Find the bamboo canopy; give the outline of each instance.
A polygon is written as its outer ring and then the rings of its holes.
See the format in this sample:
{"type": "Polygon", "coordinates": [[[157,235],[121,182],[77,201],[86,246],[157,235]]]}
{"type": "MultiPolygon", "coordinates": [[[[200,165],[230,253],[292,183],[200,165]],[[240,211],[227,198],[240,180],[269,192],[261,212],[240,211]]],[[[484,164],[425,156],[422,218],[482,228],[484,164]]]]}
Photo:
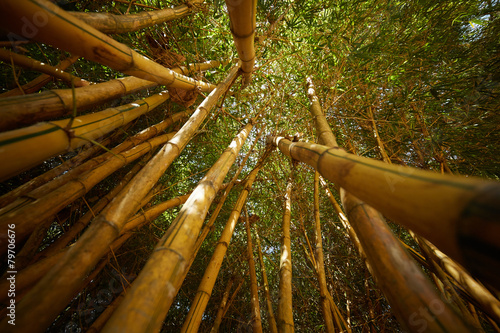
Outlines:
{"type": "Polygon", "coordinates": [[[381,211],[385,215],[428,239],[445,253],[461,263],[480,279],[498,287],[498,271],[494,269],[498,258],[489,251],[484,251],[485,247],[499,248],[499,240],[492,236],[500,231],[494,221],[498,218],[497,209],[500,199],[497,194],[500,188],[499,182],[437,174],[406,167],[388,165],[378,161],[356,156],[339,149],[303,142],[293,142],[282,137],[270,137],[269,140],[285,154],[296,160],[302,161],[314,167],[320,174],[381,211]]]}
{"type": "Polygon", "coordinates": [[[126,74],[171,87],[189,90],[196,89],[203,91],[212,91],[215,86],[178,74],[139,54],[127,46],[116,41],[75,18],[47,0],[40,0],[34,1],[24,0],[20,1],[3,1],[0,5],[0,11],[4,27],[26,38],[31,38],[24,35],[23,22],[22,18],[27,15],[33,17],[39,15],[47,22],[41,30],[33,37],[37,40],[48,43],[54,46],[99,63],[126,74]]]}
{"type": "Polygon", "coordinates": [[[169,8],[153,11],[146,11],[137,14],[123,15],[116,15],[108,13],[92,13],[70,12],[71,15],[100,31],[107,34],[117,34],[136,31],[142,29],[177,19],[185,16],[191,13],[196,6],[202,4],[204,0],[195,0],[190,2],[190,6],[186,5],[180,5],[173,8],[169,8]]]}
{"type": "Polygon", "coordinates": [[[226,0],[226,4],[231,23],[230,28],[239,57],[242,62],[243,84],[246,85],[250,83],[255,61],[255,53],[254,44],[256,24],[256,10],[257,0],[226,0]]]}

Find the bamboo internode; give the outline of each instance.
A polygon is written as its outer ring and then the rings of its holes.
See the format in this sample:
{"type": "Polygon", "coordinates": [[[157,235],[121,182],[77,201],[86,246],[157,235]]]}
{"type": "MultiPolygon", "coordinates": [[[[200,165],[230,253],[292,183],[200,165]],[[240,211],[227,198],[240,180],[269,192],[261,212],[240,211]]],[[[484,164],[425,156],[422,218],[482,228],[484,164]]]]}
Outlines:
{"type": "Polygon", "coordinates": [[[256,10],[257,0],[226,0],[226,4],[228,11],[231,23],[230,27],[239,57],[242,62],[243,84],[246,85],[250,83],[255,61],[255,56],[254,41],[256,25],[256,10]]]}
{"type": "Polygon", "coordinates": [[[115,108],[110,108],[100,112],[70,119],[37,124],[29,127],[2,133],[0,135],[0,158],[5,162],[0,165],[0,180],[5,180],[56,155],[71,149],[75,149],[92,140],[96,139],[152,110],[164,102],[169,98],[168,93],[164,92],[144,99],[115,108]]]}
{"type": "Polygon", "coordinates": [[[18,38],[32,39],[51,44],[56,47],[99,63],[121,72],[170,87],[188,90],[199,89],[203,91],[211,91],[216,87],[201,81],[197,81],[168,69],[136,52],[127,46],[116,41],[74,17],[49,1],[45,0],[5,0],[0,3],[0,18],[3,26],[10,30],[18,38]],[[33,22],[29,22],[37,33],[27,33],[25,26],[26,17],[33,18],[33,22]]]}
{"type": "Polygon", "coordinates": [[[269,137],[270,141],[289,157],[313,166],[324,177],[376,208],[386,216],[428,239],[445,253],[461,263],[479,278],[498,287],[499,266],[498,257],[494,254],[500,246],[498,238],[494,236],[500,233],[498,222],[500,202],[500,186],[498,182],[479,179],[437,174],[412,168],[391,165],[375,160],[356,156],[339,149],[305,142],[293,142],[282,137],[269,137]]]}
{"type": "Polygon", "coordinates": [[[137,14],[121,15],[116,15],[108,13],[76,12],[70,12],[71,15],[100,31],[107,34],[117,34],[136,31],[159,24],[181,18],[191,13],[196,6],[202,4],[204,0],[195,0],[190,2],[190,6],[184,5],[180,5],[173,8],[168,8],[160,10],[150,11],[145,11],[137,14]]]}

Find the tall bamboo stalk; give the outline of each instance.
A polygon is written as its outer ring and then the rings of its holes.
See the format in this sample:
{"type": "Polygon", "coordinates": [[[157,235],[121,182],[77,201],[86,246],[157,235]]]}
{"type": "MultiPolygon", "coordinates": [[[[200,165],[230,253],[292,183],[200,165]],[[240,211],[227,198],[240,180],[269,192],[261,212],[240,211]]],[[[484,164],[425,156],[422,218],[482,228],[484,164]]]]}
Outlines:
{"type": "Polygon", "coordinates": [[[154,109],[169,98],[168,93],[165,92],[118,107],[108,109],[96,113],[68,119],[37,124],[29,127],[2,133],[0,135],[0,158],[5,162],[0,165],[0,180],[5,180],[44,161],[49,158],[68,150],[77,148],[89,141],[94,140],[154,109]]]}
{"type": "Polygon", "coordinates": [[[264,290],[267,304],[268,314],[269,329],[271,333],[277,333],[277,327],[275,317],[273,311],[268,281],[265,267],[259,237],[258,232],[256,232],[256,240],[257,248],[259,256],[259,260],[261,268],[263,280],[264,290]]]}
{"type": "Polygon", "coordinates": [[[218,191],[229,169],[234,162],[239,151],[253,126],[250,122],[241,131],[199,183],[158,245],[134,283],[128,295],[104,328],[102,332],[118,332],[155,331],[160,329],[164,318],[183,281],[183,276],[194,250],[194,246],[210,204],[218,191]]]}
{"type": "Polygon", "coordinates": [[[500,183],[469,177],[442,175],[412,168],[391,165],[378,161],[349,154],[339,149],[309,143],[295,142],[279,137],[269,138],[284,154],[313,166],[322,175],[381,211],[385,215],[428,239],[445,253],[464,265],[477,277],[495,286],[499,286],[500,265],[499,258],[487,249],[499,249],[500,240],[492,235],[500,233],[500,225],[494,222],[499,218],[500,213],[496,207],[500,207],[500,183]]]}
{"type": "Polygon", "coordinates": [[[251,77],[255,60],[254,40],[256,25],[256,10],[257,0],[226,0],[226,4],[230,20],[230,27],[239,57],[242,62],[243,81],[243,85],[248,85],[251,81],[251,77]]]}
{"type": "Polygon", "coordinates": [[[319,204],[319,176],[318,172],[315,172],[314,183],[314,208],[315,230],[316,245],[315,249],[316,265],[316,270],[318,274],[318,284],[319,282],[321,301],[323,314],[325,322],[326,332],[335,332],[335,329],[327,295],[328,291],[325,274],[323,250],[320,219],[319,204]]]}
{"type": "MultiPolygon", "coordinates": [[[[232,302],[235,298],[238,292],[242,286],[244,281],[245,280],[240,278],[238,286],[235,289],[230,298],[229,297],[230,287],[229,283],[226,288],[220,305],[210,333],[217,333],[218,331],[224,315],[232,302]]],[[[233,281],[231,279],[230,282],[232,286],[233,281]]]]}
{"type": "MultiPolygon", "coordinates": [[[[0,131],[10,130],[33,124],[42,121],[48,120],[67,115],[72,113],[74,106],[79,111],[115,98],[130,94],[140,90],[151,88],[157,86],[157,83],[133,77],[125,77],[75,89],[61,89],[51,90],[35,94],[20,96],[16,96],[4,99],[0,99],[0,131]]],[[[193,64],[187,66],[172,68],[173,71],[180,73],[189,73],[189,69],[196,71],[203,71],[217,66],[221,63],[217,61],[209,61],[209,62],[193,64]]]]}
{"type": "Polygon", "coordinates": [[[199,89],[203,91],[212,91],[216,86],[178,74],[167,68],[141,55],[127,46],[116,41],[69,14],[56,5],[47,0],[5,0],[0,3],[0,21],[3,27],[12,32],[13,36],[19,39],[34,39],[54,46],[124,73],[167,86],[186,90],[199,89]],[[31,24],[32,30],[26,29],[27,22],[31,24]],[[29,18],[34,18],[32,23],[29,18]]]}
{"type": "Polygon", "coordinates": [[[290,174],[287,185],[283,213],[282,230],[283,234],[282,243],[280,265],[280,270],[279,293],[277,323],[279,333],[293,333],[294,331],[293,313],[292,304],[292,273],[291,250],[290,228],[291,212],[291,199],[293,183],[293,174],[294,168],[292,168],[290,174]]]}
{"type": "Polygon", "coordinates": [[[204,0],[192,0],[189,6],[185,4],[180,5],[173,8],[169,8],[151,11],[144,11],[136,14],[122,15],[116,15],[108,13],[76,12],[68,12],[73,16],[102,32],[108,34],[117,34],[135,31],[170,21],[183,17],[191,13],[196,9],[198,5],[202,4],[204,0]]]}
{"type": "Polygon", "coordinates": [[[69,83],[77,87],[81,87],[86,86],[90,84],[88,81],[84,80],[62,70],[34,59],[16,53],[5,49],[0,47],[0,60],[1,60],[8,64],[13,64],[17,66],[40,72],[69,83]]]}
{"type": "MultiPolygon", "coordinates": [[[[26,296],[18,305],[16,315],[16,329],[31,329],[35,327],[37,332],[43,332],[64,307],[78,288],[80,280],[107,250],[109,246],[118,236],[132,214],[136,211],[139,204],[173,161],[181,152],[222,94],[226,92],[238,73],[239,66],[235,66],[230,72],[227,77],[205,100],[197,109],[186,124],[163,147],[151,160],[115,198],[94,221],[68,253],[26,296]],[[87,249],[93,249],[90,253],[87,249]]],[[[0,323],[0,328],[7,332],[13,328],[5,320],[0,323]]],[[[158,283],[164,279],[157,279],[158,283]]],[[[195,201],[199,199],[195,195],[195,201]]]]}
{"type": "MultiPolygon", "coordinates": [[[[40,89],[53,79],[51,75],[43,74],[35,79],[24,85],[0,94],[0,98],[4,98],[8,97],[21,95],[34,93],[40,89]]],[[[72,56],[65,59],[60,62],[60,63],[54,67],[59,70],[64,70],[77,61],[79,57],[77,56],[72,56]]]]}
{"type": "Polygon", "coordinates": [[[258,288],[254,258],[253,253],[253,249],[251,236],[250,221],[246,207],[245,208],[245,224],[247,236],[247,257],[249,268],[250,284],[252,312],[252,328],[254,333],[262,332],[262,326],[259,301],[258,288]]]}
{"type": "Polygon", "coordinates": [[[240,216],[242,208],[246,201],[251,187],[269,152],[269,149],[260,159],[255,167],[248,176],[243,189],[240,194],[217,244],[211,259],[206,269],[196,294],[182,328],[181,332],[197,332],[201,323],[203,314],[210,298],[223,260],[231,239],[233,233],[240,216]]]}

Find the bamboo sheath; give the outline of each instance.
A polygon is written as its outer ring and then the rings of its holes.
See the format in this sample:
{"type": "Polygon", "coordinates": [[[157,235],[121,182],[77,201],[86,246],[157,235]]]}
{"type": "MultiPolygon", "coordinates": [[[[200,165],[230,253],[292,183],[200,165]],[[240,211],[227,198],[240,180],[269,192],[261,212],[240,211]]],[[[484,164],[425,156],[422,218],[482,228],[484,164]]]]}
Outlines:
{"type": "MultiPolygon", "coordinates": [[[[254,169],[249,174],[245,183],[244,188],[241,192],[218,241],[211,259],[206,269],[194,299],[191,304],[189,312],[184,322],[181,332],[197,332],[202,321],[202,317],[212,293],[217,277],[235,228],[240,216],[242,208],[245,203],[252,185],[263,164],[266,154],[260,160],[254,169]]],[[[227,188],[225,192],[229,190],[227,188]]]]}
{"type": "MultiPolygon", "coordinates": [[[[0,99],[0,131],[3,131],[30,125],[34,123],[71,114],[75,105],[77,110],[81,110],[104,102],[113,99],[145,89],[155,87],[157,83],[133,77],[125,77],[75,89],[63,89],[51,90],[40,93],[21,96],[16,96],[4,99],[0,99]],[[73,92],[75,96],[76,103],[74,105],[73,92]]],[[[204,63],[199,63],[173,68],[171,70],[177,73],[186,75],[194,71],[202,71],[219,66],[221,62],[215,61],[209,61],[204,63]]]]}
{"type": "MultiPolygon", "coordinates": [[[[40,89],[53,79],[53,77],[47,74],[43,74],[35,79],[24,85],[8,91],[0,94],[0,98],[4,98],[14,96],[34,93],[40,89]]],[[[79,56],[72,56],[63,60],[59,64],[54,67],[57,69],[63,71],[78,60],[79,56]]]]}
{"type": "Polygon", "coordinates": [[[128,295],[104,328],[102,332],[126,332],[159,331],[163,320],[170,306],[182,283],[183,274],[194,251],[194,246],[209,207],[219,189],[226,174],[234,162],[239,151],[249,134],[253,126],[250,122],[240,132],[205,176],[199,183],[165,235],[160,241],[152,255],[135,281],[128,295]]]}
{"type": "Polygon", "coordinates": [[[0,181],[7,179],[42,162],[47,159],[70,149],[78,148],[90,140],[94,140],[152,110],[164,102],[169,98],[168,93],[164,92],[141,100],[114,108],[110,108],[103,111],[74,118],[38,124],[21,129],[0,133],[0,159],[5,162],[0,165],[0,181]]]}
{"type": "Polygon", "coordinates": [[[69,14],[48,0],[5,0],[0,2],[0,21],[3,27],[15,34],[20,34],[20,38],[33,39],[46,43],[96,62],[126,74],[171,87],[188,90],[199,89],[203,91],[212,91],[216,86],[178,74],[167,68],[139,54],[127,46],[116,41],[69,14]]]}
{"type": "Polygon", "coordinates": [[[378,209],[385,215],[428,239],[445,253],[462,264],[479,278],[498,287],[499,259],[495,254],[499,247],[499,240],[496,236],[500,232],[498,223],[500,183],[469,177],[442,175],[407,167],[388,165],[382,162],[349,154],[342,150],[315,144],[291,141],[281,137],[271,137],[270,140],[286,155],[315,167],[323,177],[330,180],[378,209]]]}
{"type": "MultiPolygon", "coordinates": [[[[46,219],[53,215],[78,198],[87,193],[90,189],[115,171],[127,164],[142,156],[156,147],[170,140],[174,136],[174,132],[153,138],[131,149],[119,154],[115,157],[107,160],[91,171],[84,174],[72,180],[39,199],[31,203],[9,213],[2,217],[1,226],[2,230],[6,230],[8,224],[16,224],[16,238],[20,241],[25,240],[35,228],[46,219]]],[[[6,246],[7,239],[0,236],[0,244],[6,246]]],[[[0,248],[1,253],[5,254],[6,250],[0,248]]]]}
{"type": "Polygon", "coordinates": [[[66,82],[71,83],[76,87],[81,87],[86,86],[90,84],[88,81],[84,80],[64,71],[55,67],[25,56],[16,53],[5,49],[0,47],[0,60],[1,60],[8,64],[11,64],[11,62],[15,65],[43,73],[66,82]]]}
{"type": "Polygon", "coordinates": [[[281,333],[293,333],[294,331],[293,313],[292,306],[292,273],[291,250],[290,225],[291,213],[291,200],[294,168],[292,168],[288,181],[285,197],[285,202],[283,212],[282,228],[283,234],[281,251],[280,264],[279,297],[278,302],[277,321],[278,331],[281,333]]]}
{"type": "MultiPolygon", "coordinates": [[[[218,100],[229,88],[237,75],[239,67],[237,64],[230,72],[224,81],[214,90],[210,94],[173,138],[167,142],[151,160],[125,187],[115,198],[93,221],[89,227],[64,257],[25,297],[18,305],[16,310],[16,329],[42,332],[48,327],[70,300],[73,294],[78,290],[81,277],[88,273],[89,268],[96,264],[101,257],[108,251],[109,246],[119,235],[131,215],[135,212],[142,199],[150,190],[173,161],[182,151],[218,100]]],[[[7,332],[13,328],[5,320],[0,323],[0,328],[7,332]]],[[[115,158],[109,161],[121,161],[122,159],[115,158]]],[[[160,279],[157,283],[164,280],[160,279]]]]}
{"type": "Polygon", "coordinates": [[[122,15],[117,15],[106,13],[78,12],[68,12],[73,16],[100,31],[107,34],[117,34],[135,31],[184,17],[192,12],[195,5],[202,4],[204,0],[195,0],[190,2],[190,5],[182,5],[172,8],[150,11],[144,11],[136,14],[122,15]]]}
{"type": "Polygon", "coordinates": [[[251,77],[255,61],[255,55],[254,42],[256,26],[256,10],[257,0],[226,0],[226,4],[230,20],[230,27],[239,57],[242,62],[243,82],[243,86],[248,85],[251,81],[251,77]]]}

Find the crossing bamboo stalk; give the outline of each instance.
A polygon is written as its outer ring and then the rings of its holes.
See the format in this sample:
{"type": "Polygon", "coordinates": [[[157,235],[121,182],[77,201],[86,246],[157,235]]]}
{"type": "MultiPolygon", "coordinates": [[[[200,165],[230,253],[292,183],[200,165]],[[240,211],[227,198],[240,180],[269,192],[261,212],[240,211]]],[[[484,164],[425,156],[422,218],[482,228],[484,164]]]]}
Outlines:
{"type": "Polygon", "coordinates": [[[291,219],[291,200],[294,168],[292,167],[288,180],[284,202],[282,226],[282,233],[283,231],[280,264],[280,269],[279,292],[277,321],[278,331],[281,333],[293,333],[294,331],[293,313],[292,304],[292,272],[291,249],[290,227],[291,219]]]}
{"type": "MultiPolygon", "coordinates": [[[[53,79],[53,77],[49,75],[45,74],[41,74],[40,76],[26,84],[16,88],[0,94],[0,98],[4,98],[21,95],[34,93],[40,89],[53,79]]],[[[79,56],[71,56],[67,58],[62,60],[59,64],[54,67],[57,69],[63,71],[78,60],[79,56]]]]}
{"type": "Polygon", "coordinates": [[[181,18],[193,12],[197,7],[203,3],[203,0],[194,0],[189,3],[189,5],[183,4],[172,8],[150,11],[144,11],[136,14],[120,15],[116,15],[108,13],[80,12],[68,12],[73,16],[105,34],[118,34],[137,31],[149,27],[181,18]]]}
{"type": "MultiPolygon", "coordinates": [[[[142,90],[157,86],[157,83],[133,77],[125,77],[75,89],[63,89],[51,90],[35,94],[0,99],[0,131],[4,131],[22,127],[42,121],[48,120],[68,115],[72,112],[74,107],[79,111],[104,102],[142,90]]],[[[202,71],[219,66],[220,62],[216,61],[203,62],[174,68],[171,70],[180,73],[187,74],[192,71],[202,71]]]]}
{"type": "Polygon", "coordinates": [[[253,126],[251,122],[245,126],[199,183],[183,207],[165,235],[161,239],[145,266],[135,281],[128,295],[105,326],[102,332],[133,332],[141,330],[158,331],[167,312],[182,283],[182,278],[190,259],[193,254],[196,241],[209,207],[220,187],[222,182],[253,126]],[[141,315],[147,312],[147,316],[141,315]]]}
{"type": "Polygon", "coordinates": [[[250,83],[255,61],[255,56],[254,41],[256,25],[256,10],[257,0],[226,0],[226,4],[230,20],[230,27],[239,57],[242,62],[243,82],[244,86],[250,83]]]}
{"type": "Polygon", "coordinates": [[[0,60],[1,60],[8,64],[12,63],[17,66],[36,71],[46,74],[71,84],[76,87],[81,87],[86,86],[91,83],[75,76],[62,70],[34,59],[28,57],[5,49],[0,47],[0,60]]]}
{"type": "Polygon", "coordinates": [[[239,290],[243,284],[244,280],[239,278],[239,283],[237,287],[229,299],[230,291],[235,279],[234,274],[229,281],[226,287],[220,304],[212,327],[210,333],[217,333],[219,329],[221,322],[226,310],[229,306],[239,290]]]}
{"type": "Polygon", "coordinates": [[[256,232],[256,241],[259,258],[261,269],[266,300],[268,312],[269,329],[271,333],[278,333],[277,328],[271,300],[268,280],[263,258],[262,251],[260,243],[260,238],[258,232],[256,232]]]}
{"type": "MultiPolygon", "coordinates": [[[[238,74],[239,65],[236,65],[214,91],[208,96],[174,137],[165,144],[153,158],[94,220],[86,231],[72,247],[64,257],[25,297],[17,306],[16,319],[16,328],[36,330],[42,332],[49,326],[52,321],[64,307],[78,289],[81,277],[86,275],[91,267],[108,251],[109,246],[118,236],[131,215],[136,211],[141,199],[146,195],[173,161],[182,151],[218,100],[228,89],[238,74]],[[91,253],[87,249],[92,249],[91,253]]],[[[0,325],[6,332],[13,328],[4,321],[0,325]]],[[[116,161],[123,163],[121,158],[115,158],[108,161],[116,161]]],[[[134,147],[131,151],[138,151],[134,147]]]]}
{"type": "Polygon", "coordinates": [[[254,258],[252,240],[251,234],[250,221],[248,213],[246,206],[244,207],[245,213],[245,224],[247,236],[247,259],[249,267],[249,271],[251,290],[252,319],[252,328],[254,333],[262,332],[262,326],[259,301],[258,288],[254,258]]]}
{"type": "Polygon", "coordinates": [[[32,39],[52,45],[56,47],[109,67],[120,72],[171,87],[188,90],[199,89],[203,91],[212,91],[216,86],[178,74],[167,68],[141,55],[127,46],[116,41],[69,14],[48,0],[5,0],[0,3],[0,21],[3,27],[10,31],[9,38],[26,39],[32,39]]]}
{"type": "Polygon", "coordinates": [[[328,291],[325,274],[323,250],[319,206],[319,173],[315,171],[314,182],[314,209],[315,231],[315,236],[316,244],[314,253],[316,258],[316,270],[318,274],[318,280],[320,291],[321,300],[323,315],[325,322],[325,327],[327,332],[335,332],[335,329],[327,295],[328,291]]]}
{"type": "Polygon", "coordinates": [[[28,127],[7,132],[0,133],[0,158],[5,162],[0,165],[0,180],[7,179],[42,162],[47,159],[70,149],[78,148],[90,140],[94,140],[154,109],[169,98],[168,93],[164,92],[128,104],[95,113],[68,119],[36,124],[28,127]]]}
{"type": "Polygon", "coordinates": [[[248,176],[243,189],[240,194],[232,210],[228,220],[218,241],[211,259],[206,269],[194,299],[192,302],[189,312],[184,322],[181,332],[197,332],[202,321],[202,317],[212,293],[217,277],[219,271],[237,223],[240,217],[241,211],[246,201],[251,187],[269,152],[269,149],[261,158],[255,167],[248,176]]]}

